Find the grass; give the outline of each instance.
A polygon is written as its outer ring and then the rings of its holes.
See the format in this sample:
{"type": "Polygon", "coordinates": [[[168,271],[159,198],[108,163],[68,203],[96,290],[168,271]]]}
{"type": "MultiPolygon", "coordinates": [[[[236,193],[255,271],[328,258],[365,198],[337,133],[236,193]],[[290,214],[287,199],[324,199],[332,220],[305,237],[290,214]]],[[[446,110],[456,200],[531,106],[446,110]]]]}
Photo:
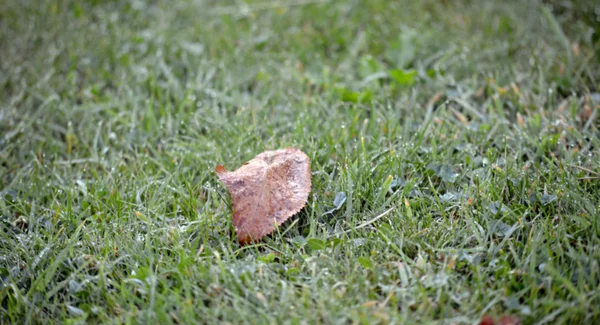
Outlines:
{"type": "Polygon", "coordinates": [[[598,5],[585,1],[268,1],[6,1],[0,5],[0,323],[320,323],[475,324],[485,315],[514,315],[527,324],[591,324],[600,322],[600,113],[600,30],[598,5]],[[240,247],[232,230],[230,197],[213,172],[216,163],[234,169],[264,150],[298,146],[311,158],[313,188],[306,208],[269,237],[255,245],[240,247]],[[347,199],[336,207],[333,200],[342,193],[347,199]]]}

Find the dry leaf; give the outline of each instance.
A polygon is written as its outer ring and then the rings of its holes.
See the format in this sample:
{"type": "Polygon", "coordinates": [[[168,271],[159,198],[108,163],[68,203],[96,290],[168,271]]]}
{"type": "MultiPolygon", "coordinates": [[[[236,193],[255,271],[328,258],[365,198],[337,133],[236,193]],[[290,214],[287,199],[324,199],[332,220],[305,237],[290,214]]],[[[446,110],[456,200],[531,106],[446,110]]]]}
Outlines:
{"type": "Polygon", "coordinates": [[[517,121],[519,126],[522,127],[523,127],[524,123],[525,123],[524,119],[520,113],[517,113],[517,121]]]}
{"type": "Polygon", "coordinates": [[[504,315],[499,320],[499,324],[502,325],[522,325],[522,323],[519,318],[515,317],[516,316],[504,315]]]}
{"type": "Polygon", "coordinates": [[[497,320],[496,320],[492,317],[489,315],[484,315],[481,319],[479,325],[522,325],[520,319],[515,316],[508,315],[504,315],[502,316],[497,320]]]}
{"type": "Polygon", "coordinates": [[[376,306],[378,303],[378,301],[374,300],[370,300],[372,301],[368,301],[362,304],[362,306],[368,308],[376,306]]]}
{"type": "Polygon", "coordinates": [[[484,315],[481,319],[479,325],[495,325],[495,323],[494,319],[490,316],[488,315],[484,315]]]}
{"type": "Polygon", "coordinates": [[[266,298],[265,297],[261,292],[257,292],[256,295],[257,299],[263,304],[266,304],[267,302],[266,298]]]}
{"type": "Polygon", "coordinates": [[[233,223],[240,243],[245,244],[259,240],[302,209],[307,201],[311,186],[310,160],[306,154],[295,148],[287,148],[274,151],[266,151],[260,154],[233,172],[229,172],[221,165],[216,165],[216,172],[220,180],[227,188],[232,198],[233,210],[233,223]]]}

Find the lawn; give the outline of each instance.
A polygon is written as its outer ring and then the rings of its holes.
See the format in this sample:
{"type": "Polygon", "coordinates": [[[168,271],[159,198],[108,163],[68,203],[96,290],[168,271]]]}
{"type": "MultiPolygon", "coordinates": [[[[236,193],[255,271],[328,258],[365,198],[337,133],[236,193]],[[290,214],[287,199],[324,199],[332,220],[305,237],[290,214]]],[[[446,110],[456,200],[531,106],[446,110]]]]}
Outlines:
{"type": "Polygon", "coordinates": [[[3,0],[0,6],[0,323],[93,323],[424,324],[478,324],[482,317],[510,315],[526,324],[598,324],[600,315],[600,4],[584,0],[441,1],[335,0],[243,1],[224,0],[142,1],[59,0],[37,1],[3,0]],[[289,147],[301,148],[311,159],[312,189],[305,208],[258,243],[239,246],[232,223],[231,197],[215,173],[217,163],[232,171],[263,151],[289,147]]]}

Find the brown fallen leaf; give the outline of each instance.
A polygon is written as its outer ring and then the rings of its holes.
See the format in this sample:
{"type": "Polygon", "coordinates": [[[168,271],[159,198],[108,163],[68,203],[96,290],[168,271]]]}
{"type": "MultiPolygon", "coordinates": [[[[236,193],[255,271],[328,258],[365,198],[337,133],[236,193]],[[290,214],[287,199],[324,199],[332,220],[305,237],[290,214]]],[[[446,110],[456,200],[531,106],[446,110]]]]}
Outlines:
{"type": "Polygon", "coordinates": [[[480,325],[495,325],[495,321],[494,320],[491,316],[487,315],[483,315],[479,324],[480,325]]]}
{"type": "Polygon", "coordinates": [[[378,303],[378,301],[374,300],[370,300],[372,301],[368,301],[362,304],[362,306],[368,308],[376,306],[378,303]]]}
{"type": "Polygon", "coordinates": [[[509,315],[503,315],[499,320],[499,324],[502,325],[522,325],[522,323],[518,317],[509,315]]]}
{"type": "Polygon", "coordinates": [[[520,319],[515,316],[509,315],[505,315],[501,316],[498,320],[496,320],[492,317],[489,315],[484,315],[481,319],[479,325],[522,325],[520,319]]]}
{"type": "Polygon", "coordinates": [[[274,151],[265,151],[232,172],[227,171],[222,165],[216,165],[216,172],[221,182],[226,186],[232,198],[233,212],[233,222],[239,242],[243,244],[254,242],[271,233],[276,227],[301,210],[307,201],[311,186],[310,160],[306,154],[295,148],[287,148],[274,151]]]}

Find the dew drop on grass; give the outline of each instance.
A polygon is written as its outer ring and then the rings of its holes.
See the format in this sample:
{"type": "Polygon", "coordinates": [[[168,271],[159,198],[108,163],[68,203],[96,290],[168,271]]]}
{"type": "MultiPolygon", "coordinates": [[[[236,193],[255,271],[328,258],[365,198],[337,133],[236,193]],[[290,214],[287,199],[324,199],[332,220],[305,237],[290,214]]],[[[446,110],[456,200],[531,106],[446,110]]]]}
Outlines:
{"type": "Polygon", "coordinates": [[[71,305],[66,305],[68,312],[74,316],[82,316],[85,314],[84,311],[79,308],[76,307],[71,305]]]}

